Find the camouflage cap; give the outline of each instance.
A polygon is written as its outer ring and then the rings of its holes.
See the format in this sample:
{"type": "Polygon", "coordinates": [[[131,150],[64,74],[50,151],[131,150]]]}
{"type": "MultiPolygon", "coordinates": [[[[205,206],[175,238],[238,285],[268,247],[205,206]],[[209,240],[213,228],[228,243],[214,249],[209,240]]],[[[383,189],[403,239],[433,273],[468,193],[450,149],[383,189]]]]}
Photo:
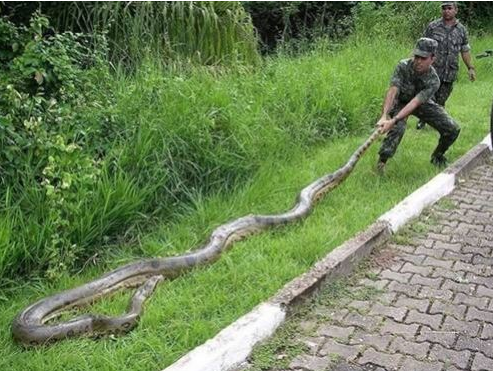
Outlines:
{"type": "Polygon", "coordinates": [[[415,56],[425,57],[425,58],[433,54],[436,54],[437,46],[438,48],[438,43],[436,40],[429,38],[423,37],[418,40],[415,48],[413,52],[415,56]]]}
{"type": "Polygon", "coordinates": [[[441,5],[442,8],[446,6],[452,6],[457,7],[457,2],[453,1],[443,1],[442,0],[441,5]]]}

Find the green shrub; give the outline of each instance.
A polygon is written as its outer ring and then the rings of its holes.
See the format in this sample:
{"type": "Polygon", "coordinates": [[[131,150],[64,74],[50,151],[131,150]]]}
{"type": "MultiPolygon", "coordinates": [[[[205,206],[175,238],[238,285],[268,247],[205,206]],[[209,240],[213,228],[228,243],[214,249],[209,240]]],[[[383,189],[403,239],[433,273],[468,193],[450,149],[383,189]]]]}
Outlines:
{"type": "Polygon", "coordinates": [[[3,18],[0,18],[0,69],[5,69],[10,61],[18,54],[20,50],[20,46],[22,43],[19,32],[17,28],[14,24],[3,18]]]}
{"type": "Polygon", "coordinates": [[[13,32],[12,24],[0,19],[0,29],[12,31],[1,36],[4,42],[23,40],[16,54],[9,54],[4,60],[3,82],[6,86],[0,93],[0,143],[1,183],[3,187],[11,189],[19,199],[29,199],[35,196],[44,207],[24,208],[22,203],[17,206],[22,211],[16,220],[26,218],[21,223],[35,225],[29,219],[36,220],[45,232],[33,234],[41,239],[35,246],[42,245],[38,255],[27,252],[24,263],[25,270],[30,270],[31,265],[48,266],[53,275],[59,270],[71,265],[78,253],[79,247],[70,240],[71,220],[75,215],[80,201],[91,194],[101,167],[89,145],[98,131],[86,126],[81,114],[91,105],[104,106],[107,102],[101,94],[93,94],[96,90],[95,78],[86,69],[85,61],[90,57],[97,61],[105,51],[94,53],[78,41],[79,35],[68,32],[61,34],[46,33],[49,28],[49,20],[36,12],[28,29],[20,27],[13,32]]]}

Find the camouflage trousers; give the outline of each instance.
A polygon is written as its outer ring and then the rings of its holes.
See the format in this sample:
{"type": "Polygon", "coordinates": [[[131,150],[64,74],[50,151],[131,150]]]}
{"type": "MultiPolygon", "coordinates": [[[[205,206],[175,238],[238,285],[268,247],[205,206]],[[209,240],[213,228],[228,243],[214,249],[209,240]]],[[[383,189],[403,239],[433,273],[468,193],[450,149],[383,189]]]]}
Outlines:
{"type": "Polygon", "coordinates": [[[434,98],[435,102],[439,104],[440,106],[444,107],[446,102],[450,95],[453,89],[453,82],[448,82],[442,81],[438,90],[435,94],[434,98]]]}
{"type": "MultiPolygon", "coordinates": [[[[453,82],[447,82],[441,81],[439,89],[437,91],[434,96],[433,100],[441,106],[445,108],[445,104],[451,93],[453,89],[453,82]]],[[[421,120],[419,122],[426,123],[425,121],[421,120]]]]}
{"type": "MultiPolygon", "coordinates": [[[[438,144],[431,157],[443,155],[446,151],[454,142],[457,138],[460,132],[460,127],[445,110],[442,106],[431,100],[420,105],[412,114],[416,116],[421,120],[424,121],[439,132],[440,136],[438,144]]],[[[380,161],[385,162],[395,154],[398,146],[401,141],[406,129],[406,120],[399,120],[387,134],[379,151],[380,161]]],[[[391,117],[395,116],[406,104],[398,102],[394,106],[390,113],[391,117]]]]}

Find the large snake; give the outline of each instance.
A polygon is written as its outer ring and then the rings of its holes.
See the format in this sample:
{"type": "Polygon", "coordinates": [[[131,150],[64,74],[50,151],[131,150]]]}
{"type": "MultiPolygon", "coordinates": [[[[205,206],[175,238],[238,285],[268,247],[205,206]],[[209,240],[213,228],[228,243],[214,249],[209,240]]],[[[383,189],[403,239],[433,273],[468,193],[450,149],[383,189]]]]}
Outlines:
{"type": "Polygon", "coordinates": [[[15,340],[27,346],[42,344],[71,337],[87,335],[94,336],[99,335],[124,333],[135,327],[142,313],[144,302],[152,293],[159,282],[165,278],[171,279],[193,268],[211,263],[219,258],[221,254],[234,242],[246,236],[270,227],[289,223],[306,217],[312,209],[315,202],[327,192],[335,188],[348,177],[361,157],[374,141],[378,138],[380,132],[377,128],[366,141],[352,154],[347,163],[337,170],[318,179],[307,186],[299,193],[296,203],[292,209],[284,213],[271,215],[248,215],[217,227],[212,233],[207,244],[196,250],[180,256],[148,259],[138,261],[118,268],[88,283],[43,299],[27,307],[16,316],[12,324],[12,333],[15,340]],[[123,288],[140,286],[131,299],[126,314],[113,317],[96,314],[83,315],[67,321],[49,321],[55,319],[68,309],[91,303],[96,299],[123,288]]]}

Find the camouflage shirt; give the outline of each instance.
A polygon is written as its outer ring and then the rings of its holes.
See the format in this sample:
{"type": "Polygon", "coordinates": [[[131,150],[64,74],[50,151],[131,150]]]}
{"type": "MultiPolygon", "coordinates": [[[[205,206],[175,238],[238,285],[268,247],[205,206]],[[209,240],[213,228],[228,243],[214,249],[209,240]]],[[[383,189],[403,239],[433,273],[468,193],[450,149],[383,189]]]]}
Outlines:
{"type": "Polygon", "coordinates": [[[445,25],[443,19],[439,19],[430,23],[425,31],[424,36],[436,40],[438,44],[436,59],[434,66],[441,80],[441,81],[452,82],[456,80],[459,67],[459,53],[469,51],[470,49],[467,30],[458,20],[454,25],[450,26],[445,25]]]}
{"type": "Polygon", "coordinates": [[[392,76],[390,86],[396,86],[399,90],[397,100],[401,103],[407,103],[417,96],[421,103],[426,102],[432,98],[440,85],[440,80],[435,70],[432,66],[429,71],[423,74],[419,74],[413,70],[413,59],[404,59],[399,62],[392,76]]]}

